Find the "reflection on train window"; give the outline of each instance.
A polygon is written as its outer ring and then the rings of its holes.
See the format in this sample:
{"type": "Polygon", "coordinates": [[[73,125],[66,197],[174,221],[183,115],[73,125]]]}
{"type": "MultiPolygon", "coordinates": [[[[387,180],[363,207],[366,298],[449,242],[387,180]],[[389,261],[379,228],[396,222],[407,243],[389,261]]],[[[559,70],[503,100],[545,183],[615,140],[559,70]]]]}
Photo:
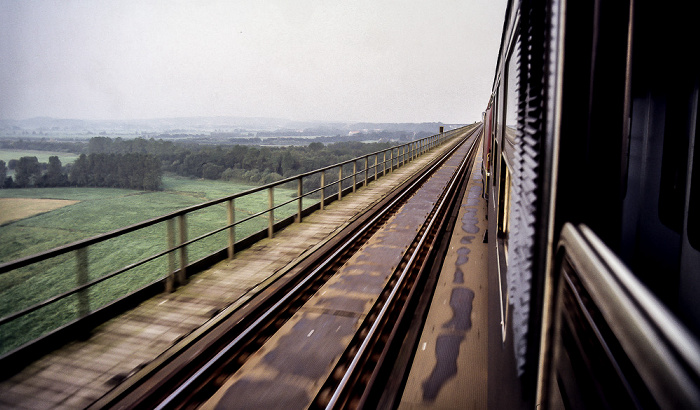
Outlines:
{"type": "Polygon", "coordinates": [[[663,133],[663,149],[661,171],[661,179],[658,209],[660,219],[663,224],[677,233],[681,235],[684,215],[686,184],[686,179],[688,168],[688,158],[689,130],[691,111],[687,109],[689,100],[679,95],[675,98],[671,98],[667,101],[665,113],[665,125],[663,133]]]}
{"type": "Polygon", "coordinates": [[[502,154],[501,159],[501,173],[499,193],[499,205],[498,228],[498,236],[503,242],[505,254],[507,255],[510,213],[510,204],[511,174],[504,156],[502,154]]]}
{"type": "MultiPolygon", "coordinates": [[[[506,80],[506,109],[505,116],[506,138],[508,135],[507,129],[515,130],[517,123],[518,88],[518,76],[517,69],[518,67],[517,58],[513,58],[515,53],[512,50],[507,65],[508,70],[506,80]]],[[[519,46],[519,36],[515,43],[513,50],[517,50],[519,46]]]]}
{"type": "Polygon", "coordinates": [[[501,110],[501,102],[502,98],[499,97],[500,91],[500,86],[496,93],[494,105],[494,110],[492,116],[492,130],[494,149],[492,154],[494,159],[493,164],[494,169],[493,184],[495,186],[497,185],[499,170],[498,170],[500,163],[496,159],[500,154],[501,145],[499,138],[500,133],[498,117],[499,117],[501,110]]]}
{"type": "MultiPolygon", "coordinates": [[[[504,89],[503,84],[500,84],[498,88],[497,97],[498,104],[497,109],[495,114],[496,122],[496,139],[502,142],[504,125],[503,122],[503,117],[505,110],[504,104],[505,100],[504,89]]],[[[504,145],[500,148],[505,149],[504,145]]]]}
{"type": "Polygon", "coordinates": [[[698,107],[698,116],[696,116],[695,133],[692,165],[693,167],[692,171],[690,193],[687,222],[687,236],[690,243],[693,248],[700,250],[700,219],[700,140],[698,137],[698,129],[697,118],[700,118],[700,107],[698,107]]]}
{"type": "MultiPolygon", "coordinates": [[[[497,185],[498,178],[498,168],[499,164],[497,160],[492,160],[493,166],[492,182],[494,187],[497,185]]],[[[493,147],[492,154],[493,158],[497,158],[499,154],[499,144],[498,142],[495,138],[493,141],[493,147]]]]}
{"type": "Polygon", "coordinates": [[[518,86],[517,59],[513,58],[518,45],[517,39],[515,45],[510,51],[506,67],[505,90],[501,90],[501,101],[505,96],[505,102],[501,102],[501,107],[506,106],[498,114],[501,124],[500,128],[502,139],[500,158],[500,172],[498,230],[498,236],[502,241],[506,257],[509,239],[510,226],[509,228],[511,203],[511,165],[517,165],[513,163],[516,137],[518,94],[518,86]]]}

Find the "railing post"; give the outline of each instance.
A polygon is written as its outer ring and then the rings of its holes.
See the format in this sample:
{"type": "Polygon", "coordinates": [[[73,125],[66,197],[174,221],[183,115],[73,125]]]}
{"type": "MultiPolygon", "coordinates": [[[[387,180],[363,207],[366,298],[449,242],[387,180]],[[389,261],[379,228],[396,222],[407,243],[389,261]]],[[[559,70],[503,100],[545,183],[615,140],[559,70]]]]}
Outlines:
{"type": "Polygon", "coordinates": [[[298,223],[302,221],[302,214],[303,206],[302,202],[303,196],[303,184],[302,177],[298,178],[297,192],[298,196],[297,209],[297,220],[296,222],[298,223]]]}
{"type": "Polygon", "coordinates": [[[228,257],[230,260],[233,259],[235,250],[234,248],[235,244],[235,205],[233,197],[227,203],[228,218],[227,219],[230,226],[228,233],[228,257]]]}
{"type": "Polygon", "coordinates": [[[374,174],[374,181],[376,181],[378,177],[378,154],[375,154],[374,174]]]}
{"type": "Polygon", "coordinates": [[[269,238],[272,238],[274,233],[274,187],[268,187],[268,196],[269,212],[268,235],[269,238]]]}
{"type": "Polygon", "coordinates": [[[390,155],[390,172],[393,172],[394,168],[394,155],[393,157],[394,148],[391,148],[390,155]]]}
{"type": "Polygon", "coordinates": [[[176,259],[175,251],[174,250],[176,241],[175,236],[175,218],[171,218],[166,221],[167,239],[167,248],[170,252],[168,254],[168,275],[166,279],[166,292],[170,293],[175,290],[175,281],[176,259]]]}
{"type": "Polygon", "coordinates": [[[386,151],[384,151],[383,154],[383,163],[382,170],[383,168],[382,174],[383,178],[386,174],[386,151]]]}
{"type": "Polygon", "coordinates": [[[323,210],[325,205],[325,170],[321,172],[321,196],[320,209],[323,210]]]}
{"type": "Polygon", "coordinates": [[[342,170],[343,166],[341,165],[339,166],[338,183],[338,200],[341,200],[342,198],[342,182],[343,174],[342,170]]]}
{"type": "Polygon", "coordinates": [[[180,268],[177,277],[177,281],[179,285],[183,285],[187,283],[186,268],[188,264],[188,258],[186,246],[182,245],[187,241],[187,225],[186,214],[182,214],[178,216],[179,228],[180,254],[180,268]]]}
{"type": "Polygon", "coordinates": [[[357,168],[357,163],[355,159],[353,162],[353,192],[356,192],[356,188],[357,180],[356,182],[357,168]]]}
{"type": "MultiPolygon", "coordinates": [[[[88,269],[88,256],[87,247],[83,247],[76,250],[77,270],[77,285],[80,286],[86,284],[89,278],[88,269]]],[[[89,289],[83,289],[77,293],[78,299],[78,316],[83,317],[88,315],[90,311],[89,296],[89,289]]]]}
{"type": "Polygon", "coordinates": [[[365,156],[364,173],[364,187],[367,187],[368,183],[368,156],[365,156]]]}

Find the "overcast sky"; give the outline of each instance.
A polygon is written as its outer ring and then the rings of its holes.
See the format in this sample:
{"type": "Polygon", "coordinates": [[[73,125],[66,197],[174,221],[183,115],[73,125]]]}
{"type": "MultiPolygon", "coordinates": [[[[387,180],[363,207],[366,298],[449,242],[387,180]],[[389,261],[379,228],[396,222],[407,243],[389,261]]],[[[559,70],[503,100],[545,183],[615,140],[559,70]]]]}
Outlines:
{"type": "Polygon", "coordinates": [[[203,116],[236,116],[275,117],[295,120],[463,123],[479,119],[491,88],[505,10],[505,0],[343,0],[113,1],[28,1],[0,0],[0,119],[22,119],[40,116],[83,119],[134,119],[203,116]]]}

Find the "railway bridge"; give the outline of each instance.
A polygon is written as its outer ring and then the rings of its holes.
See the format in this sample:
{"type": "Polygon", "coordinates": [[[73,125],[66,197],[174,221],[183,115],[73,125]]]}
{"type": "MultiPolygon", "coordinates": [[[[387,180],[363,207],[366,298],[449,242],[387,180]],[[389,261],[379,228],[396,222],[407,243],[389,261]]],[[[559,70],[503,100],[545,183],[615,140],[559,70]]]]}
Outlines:
{"type": "Polygon", "coordinates": [[[476,124],[319,170],[321,182],[318,188],[305,191],[303,175],[149,221],[0,266],[1,274],[70,255],[79,285],[47,301],[41,301],[1,320],[3,325],[19,319],[31,322],[31,315],[62,301],[74,300],[78,317],[2,356],[0,408],[332,408],[351,407],[448,408],[485,407],[488,339],[486,215],[479,150],[481,124],[476,124]],[[166,227],[167,245],[164,250],[96,279],[89,274],[89,251],[103,242],[159,224],[166,227]],[[168,271],[153,282],[99,308],[93,308],[96,285],[159,260],[168,271]],[[191,239],[193,214],[206,206],[226,209],[223,227],[191,239]],[[248,194],[266,195],[270,207],[261,213],[240,218],[234,205],[248,194]],[[256,218],[268,222],[260,232],[241,239],[235,233],[240,223],[256,218]],[[214,253],[190,262],[197,243],[219,238],[214,253]],[[290,200],[275,199],[275,187],[297,185],[297,195],[290,200]]]}

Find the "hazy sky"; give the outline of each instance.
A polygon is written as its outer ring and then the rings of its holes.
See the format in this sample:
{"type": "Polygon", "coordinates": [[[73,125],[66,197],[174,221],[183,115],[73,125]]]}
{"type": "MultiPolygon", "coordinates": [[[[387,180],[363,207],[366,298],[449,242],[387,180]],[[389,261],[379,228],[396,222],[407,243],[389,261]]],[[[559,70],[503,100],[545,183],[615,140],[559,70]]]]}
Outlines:
{"type": "Polygon", "coordinates": [[[0,119],[21,119],[39,116],[88,119],[126,119],[199,116],[255,116],[305,120],[460,123],[477,120],[485,106],[491,87],[505,11],[505,0],[288,0],[164,1],[140,0],[30,1],[0,0],[0,119]]]}

